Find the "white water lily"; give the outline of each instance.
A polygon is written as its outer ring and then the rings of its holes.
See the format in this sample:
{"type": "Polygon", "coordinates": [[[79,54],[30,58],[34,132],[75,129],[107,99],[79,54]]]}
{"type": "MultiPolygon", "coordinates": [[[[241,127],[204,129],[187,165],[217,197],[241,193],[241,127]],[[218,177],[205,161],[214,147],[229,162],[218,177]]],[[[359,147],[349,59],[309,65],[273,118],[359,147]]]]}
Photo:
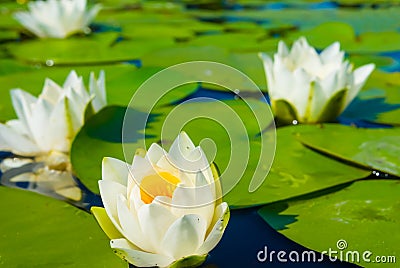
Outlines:
{"type": "Polygon", "coordinates": [[[87,0],[52,0],[42,1],[38,1],[30,1],[28,4],[29,12],[17,12],[14,16],[24,27],[37,36],[41,38],[64,38],[73,34],[80,32],[86,33],[91,30],[87,27],[97,14],[101,8],[100,5],[95,5],[89,10],[87,10],[87,0]]]}
{"type": "Polygon", "coordinates": [[[185,267],[199,265],[206,259],[207,253],[215,247],[221,238],[229,219],[229,209],[227,204],[220,199],[221,192],[218,176],[215,170],[209,166],[202,149],[194,146],[187,134],[182,132],[173,143],[168,154],[159,145],[153,144],[145,155],[135,155],[132,166],[128,166],[125,162],[111,158],[103,159],[102,178],[99,182],[99,186],[104,208],[92,208],[92,212],[105,232],[111,238],[111,246],[119,256],[135,266],[144,267],[185,267]]]}
{"type": "Polygon", "coordinates": [[[344,60],[344,51],[340,51],[340,43],[336,42],[331,45],[318,54],[316,50],[308,44],[305,38],[303,37],[295,41],[290,51],[283,41],[279,41],[278,50],[273,59],[261,52],[260,56],[263,61],[268,85],[268,91],[271,101],[272,109],[277,119],[285,123],[289,123],[295,120],[298,122],[311,123],[330,121],[334,120],[350,103],[356,96],[375,67],[375,64],[368,64],[358,68],[353,71],[353,66],[346,60],[344,60]]]}
{"type": "MultiPolygon", "coordinates": [[[[71,71],[62,87],[50,79],[46,79],[43,90],[38,98],[25,91],[18,89],[11,90],[11,96],[14,109],[18,119],[10,120],[4,124],[0,124],[0,151],[8,151],[14,154],[16,158],[4,160],[0,166],[1,171],[5,172],[9,169],[22,166],[28,163],[39,162],[44,163],[44,168],[15,177],[12,181],[46,181],[56,177],[55,181],[61,181],[60,178],[70,177],[71,184],[75,185],[71,173],[69,154],[72,141],[84,123],[85,113],[89,107],[96,112],[106,104],[105,87],[105,76],[102,70],[97,81],[92,72],[90,78],[89,93],[85,88],[82,77],[78,77],[76,71],[71,71]]],[[[55,189],[61,190],[58,183],[55,189]]]]}

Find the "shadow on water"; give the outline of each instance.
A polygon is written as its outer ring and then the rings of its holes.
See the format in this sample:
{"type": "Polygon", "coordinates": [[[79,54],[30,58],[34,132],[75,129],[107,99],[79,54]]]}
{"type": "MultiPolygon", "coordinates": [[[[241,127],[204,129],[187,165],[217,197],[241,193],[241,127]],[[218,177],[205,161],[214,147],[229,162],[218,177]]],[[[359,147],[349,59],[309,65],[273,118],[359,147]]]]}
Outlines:
{"type": "Polygon", "coordinates": [[[341,115],[339,117],[339,122],[348,125],[353,124],[362,127],[376,128],[381,127],[391,127],[388,125],[373,123],[378,117],[381,113],[392,111],[400,108],[400,104],[390,104],[385,102],[385,98],[380,98],[362,99],[358,98],[354,99],[341,115]]]}

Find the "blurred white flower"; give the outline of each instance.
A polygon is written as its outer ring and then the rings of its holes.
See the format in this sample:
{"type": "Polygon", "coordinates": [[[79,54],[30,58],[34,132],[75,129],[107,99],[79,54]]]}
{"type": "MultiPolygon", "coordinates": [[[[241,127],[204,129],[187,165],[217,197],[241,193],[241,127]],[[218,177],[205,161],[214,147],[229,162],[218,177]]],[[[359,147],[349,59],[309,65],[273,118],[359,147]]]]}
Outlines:
{"type": "Polygon", "coordinates": [[[290,51],[282,40],[279,43],[278,50],[273,59],[261,52],[260,56],[263,61],[268,85],[268,91],[271,101],[271,105],[274,113],[277,119],[285,123],[291,123],[294,119],[298,122],[311,123],[331,121],[335,119],[350,103],[356,96],[375,67],[375,64],[368,64],[358,68],[353,71],[353,66],[349,62],[344,60],[344,52],[340,50],[340,43],[336,42],[331,45],[318,54],[316,50],[308,44],[305,38],[303,37],[295,41],[290,51]]]}
{"type": "Polygon", "coordinates": [[[30,1],[28,4],[29,12],[17,12],[14,16],[24,27],[37,36],[41,38],[63,38],[79,32],[88,32],[88,26],[97,14],[101,8],[100,5],[95,5],[89,10],[87,10],[87,0],[52,0],[40,1],[30,1]]]}
{"type": "Polygon", "coordinates": [[[217,172],[209,165],[201,148],[195,146],[187,135],[182,132],[173,143],[168,154],[157,144],[152,145],[144,156],[135,155],[132,166],[128,166],[125,162],[111,158],[103,159],[102,178],[99,182],[100,191],[105,210],[101,208],[92,208],[92,212],[105,232],[111,238],[111,246],[119,256],[137,267],[168,267],[172,265],[176,267],[186,267],[199,265],[205,260],[207,253],[215,247],[221,238],[229,219],[229,209],[227,204],[221,201],[221,191],[217,172]]]}
{"type": "MultiPolygon", "coordinates": [[[[7,159],[1,163],[0,168],[3,173],[12,168],[23,166],[28,162],[44,162],[44,169],[37,170],[31,174],[24,174],[23,178],[32,178],[27,181],[44,181],[46,177],[66,177],[67,175],[58,173],[67,172],[72,179],[69,154],[72,141],[84,123],[86,109],[92,109],[96,112],[106,104],[105,87],[105,76],[102,70],[98,81],[91,72],[89,92],[85,88],[82,77],[78,77],[75,71],[71,71],[62,87],[50,79],[46,79],[42,93],[36,98],[29,93],[20,89],[11,89],[11,96],[14,109],[18,119],[10,120],[4,124],[0,124],[0,151],[10,151],[17,157],[12,160],[7,159]]],[[[17,176],[12,181],[20,181],[23,177],[17,176]]]]}

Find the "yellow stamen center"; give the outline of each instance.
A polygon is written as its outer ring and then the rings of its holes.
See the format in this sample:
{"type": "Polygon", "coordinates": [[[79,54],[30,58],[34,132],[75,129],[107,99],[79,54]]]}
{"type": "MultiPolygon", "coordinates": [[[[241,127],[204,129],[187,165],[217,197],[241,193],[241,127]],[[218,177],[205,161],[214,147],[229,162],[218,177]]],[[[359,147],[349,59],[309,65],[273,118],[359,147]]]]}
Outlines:
{"type": "Polygon", "coordinates": [[[172,198],[173,193],[177,185],[180,181],[178,178],[168,172],[163,171],[156,174],[150,175],[143,178],[140,184],[140,193],[142,201],[147,204],[151,203],[156,196],[167,196],[172,198]]]}

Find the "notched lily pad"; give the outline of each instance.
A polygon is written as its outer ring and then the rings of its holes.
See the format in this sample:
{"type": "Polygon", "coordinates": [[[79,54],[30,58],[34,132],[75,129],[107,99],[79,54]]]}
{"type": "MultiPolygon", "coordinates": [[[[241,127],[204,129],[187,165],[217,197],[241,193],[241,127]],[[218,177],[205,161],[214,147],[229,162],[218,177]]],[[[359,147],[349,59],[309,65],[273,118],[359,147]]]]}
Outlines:
{"type": "Polygon", "coordinates": [[[335,124],[325,124],[321,127],[313,127],[304,132],[300,133],[297,137],[302,143],[316,150],[337,158],[341,159],[372,170],[380,171],[391,174],[395,176],[400,176],[400,128],[370,129],[365,129],[346,126],[335,124]]]}
{"type": "MultiPolygon", "coordinates": [[[[320,196],[307,199],[299,198],[288,202],[284,202],[268,205],[259,210],[260,216],[273,227],[287,237],[308,248],[322,252],[331,249],[340,252],[332,257],[340,257],[341,252],[344,260],[368,267],[381,267],[382,264],[375,262],[377,255],[386,257],[393,256],[397,259],[400,253],[398,243],[400,236],[398,229],[400,222],[399,210],[400,204],[398,197],[400,193],[400,181],[386,180],[368,180],[355,182],[351,185],[338,191],[320,196]],[[363,253],[369,251],[373,254],[365,255],[367,259],[363,258],[363,253]],[[354,250],[358,252],[353,255],[354,250]]],[[[388,261],[387,266],[393,268],[393,257],[392,262],[388,261]]]]}
{"type": "Polygon", "coordinates": [[[0,207],[3,219],[0,223],[1,235],[3,243],[0,244],[0,262],[3,266],[13,268],[30,266],[35,267],[121,267],[127,268],[127,264],[115,256],[109,246],[109,240],[104,234],[91,215],[60,201],[22,190],[0,187],[0,207]]]}
{"type": "MultiPolygon", "coordinates": [[[[130,140],[127,141],[123,148],[122,141],[122,130],[123,122],[126,111],[126,107],[112,106],[108,106],[92,117],[87,121],[74,140],[71,149],[71,160],[74,172],[84,185],[90,189],[93,193],[99,193],[98,186],[98,182],[101,178],[101,165],[103,157],[112,157],[120,159],[131,164],[132,158],[125,160],[123,150],[127,150],[133,152],[142,147],[141,139],[143,138],[142,131],[139,127],[131,130],[130,140]]],[[[147,115],[139,111],[129,110],[139,117],[145,117],[147,115]]],[[[154,141],[150,137],[149,142],[154,141]]]]}

